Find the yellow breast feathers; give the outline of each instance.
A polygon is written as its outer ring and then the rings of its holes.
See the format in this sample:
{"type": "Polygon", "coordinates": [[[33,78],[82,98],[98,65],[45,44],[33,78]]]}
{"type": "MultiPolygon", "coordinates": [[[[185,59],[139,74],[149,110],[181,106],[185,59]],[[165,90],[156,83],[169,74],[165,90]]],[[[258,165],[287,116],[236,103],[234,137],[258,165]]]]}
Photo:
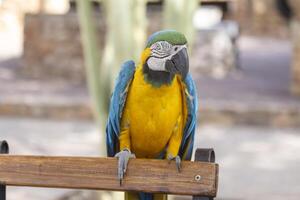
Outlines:
{"type": "Polygon", "coordinates": [[[152,158],[157,157],[162,151],[166,150],[167,155],[176,156],[178,152],[181,142],[183,133],[183,129],[186,118],[186,104],[184,96],[184,87],[179,77],[175,76],[171,84],[159,87],[155,87],[145,81],[141,66],[139,66],[136,71],[132,82],[130,86],[121,121],[120,145],[120,149],[129,148],[137,157],[152,158]]]}

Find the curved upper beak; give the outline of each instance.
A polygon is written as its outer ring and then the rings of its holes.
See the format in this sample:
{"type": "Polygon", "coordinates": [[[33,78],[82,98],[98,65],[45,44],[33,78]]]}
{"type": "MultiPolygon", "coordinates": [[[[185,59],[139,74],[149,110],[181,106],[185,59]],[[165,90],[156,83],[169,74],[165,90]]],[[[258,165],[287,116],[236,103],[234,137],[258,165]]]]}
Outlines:
{"type": "Polygon", "coordinates": [[[171,59],[166,61],[166,70],[172,73],[181,75],[183,80],[184,79],[185,79],[188,73],[189,69],[189,60],[187,50],[186,48],[182,48],[178,53],[171,57],[171,59]]]}

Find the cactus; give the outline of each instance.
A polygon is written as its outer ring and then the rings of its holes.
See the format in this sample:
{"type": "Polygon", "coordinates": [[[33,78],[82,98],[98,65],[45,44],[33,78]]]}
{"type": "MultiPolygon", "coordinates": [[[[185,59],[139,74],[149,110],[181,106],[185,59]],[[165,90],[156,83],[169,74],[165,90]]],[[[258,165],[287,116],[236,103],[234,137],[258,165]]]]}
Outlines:
{"type": "Polygon", "coordinates": [[[199,4],[199,0],[165,0],[164,3],[163,13],[164,19],[164,27],[168,29],[174,29],[183,33],[187,38],[189,44],[193,44],[194,33],[195,31],[193,24],[193,19],[194,13],[199,4]]]}
{"type": "MultiPolygon", "coordinates": [[[[97,44],[96,30],[92,14],[92,7],[90,1],[82,0],[77,0],[79,21],[82,41],[83,47],[83,51],[86,71],[87,83],[88,87],[91,97],[94,109],[94,114],[97,125],[104,129],[105,123],[107,118],[108,110],[108,100],[110,91],[110,87],[109,83],[105,82],[107,79],[107,72],[100,68],[100,50],[97,44]]],[[[106,151],[105,140],[103,139],[100,144],[101,148],[101,154],[104,155],[106,151]]]]}
{"type": "MultiPolygon", "coordinates": [[[[132,59],[137,62],[145,41],[146,23],[145,11],[146,7],[146,0],[105,0],[103,2],[105,6],[106,15],[107,19],[107,24],[106,45],[104,50],[104,54],[101,66],[106,69],[112,71],[112,77],[116,76],[118,72],[120,67],[125,60],[132,59]]],[[[114,77],[111,82],[111,86],[113,83],[114,77]]]]}

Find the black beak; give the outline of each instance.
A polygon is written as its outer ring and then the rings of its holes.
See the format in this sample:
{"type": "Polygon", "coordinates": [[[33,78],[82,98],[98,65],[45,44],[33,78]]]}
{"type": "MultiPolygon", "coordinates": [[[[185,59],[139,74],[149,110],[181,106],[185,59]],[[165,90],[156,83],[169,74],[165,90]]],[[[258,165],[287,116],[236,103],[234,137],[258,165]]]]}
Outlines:
{"type": "Polygon", "coordinates": [[[184,48],[181,50],[176,54],[169,60],[166,61],[166,70],[170,72],[171,73],[178,74],[182,76],[182,79],[185,79],[189,70],[189,61],[188,57],[187,50],[188,49],[184,48]]]}

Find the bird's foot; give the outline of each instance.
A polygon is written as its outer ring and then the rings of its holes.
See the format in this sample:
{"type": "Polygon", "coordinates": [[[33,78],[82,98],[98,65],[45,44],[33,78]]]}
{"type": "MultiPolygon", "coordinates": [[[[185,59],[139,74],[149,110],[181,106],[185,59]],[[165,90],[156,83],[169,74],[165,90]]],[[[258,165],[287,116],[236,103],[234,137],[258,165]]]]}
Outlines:
{"type": "Polygon", "coordinates": [[[121,187],[122,183],[124,176],[126,173],[128,162],[130,158],[135,158],[135,154],[132,154],[129,149],[125,149],[121,151],[114,156],[118,158],[118,179],[120,183],[120,185],[121,187]]]}
{"type": "Polygon", "coordinates": [[[181,172],[181,159],[178,155],[174,157],[175,156],[169,155],[168,154],[168,159],[169,161],[174,160],[175,160],[178,173],[179,172],[181,172]]]}

